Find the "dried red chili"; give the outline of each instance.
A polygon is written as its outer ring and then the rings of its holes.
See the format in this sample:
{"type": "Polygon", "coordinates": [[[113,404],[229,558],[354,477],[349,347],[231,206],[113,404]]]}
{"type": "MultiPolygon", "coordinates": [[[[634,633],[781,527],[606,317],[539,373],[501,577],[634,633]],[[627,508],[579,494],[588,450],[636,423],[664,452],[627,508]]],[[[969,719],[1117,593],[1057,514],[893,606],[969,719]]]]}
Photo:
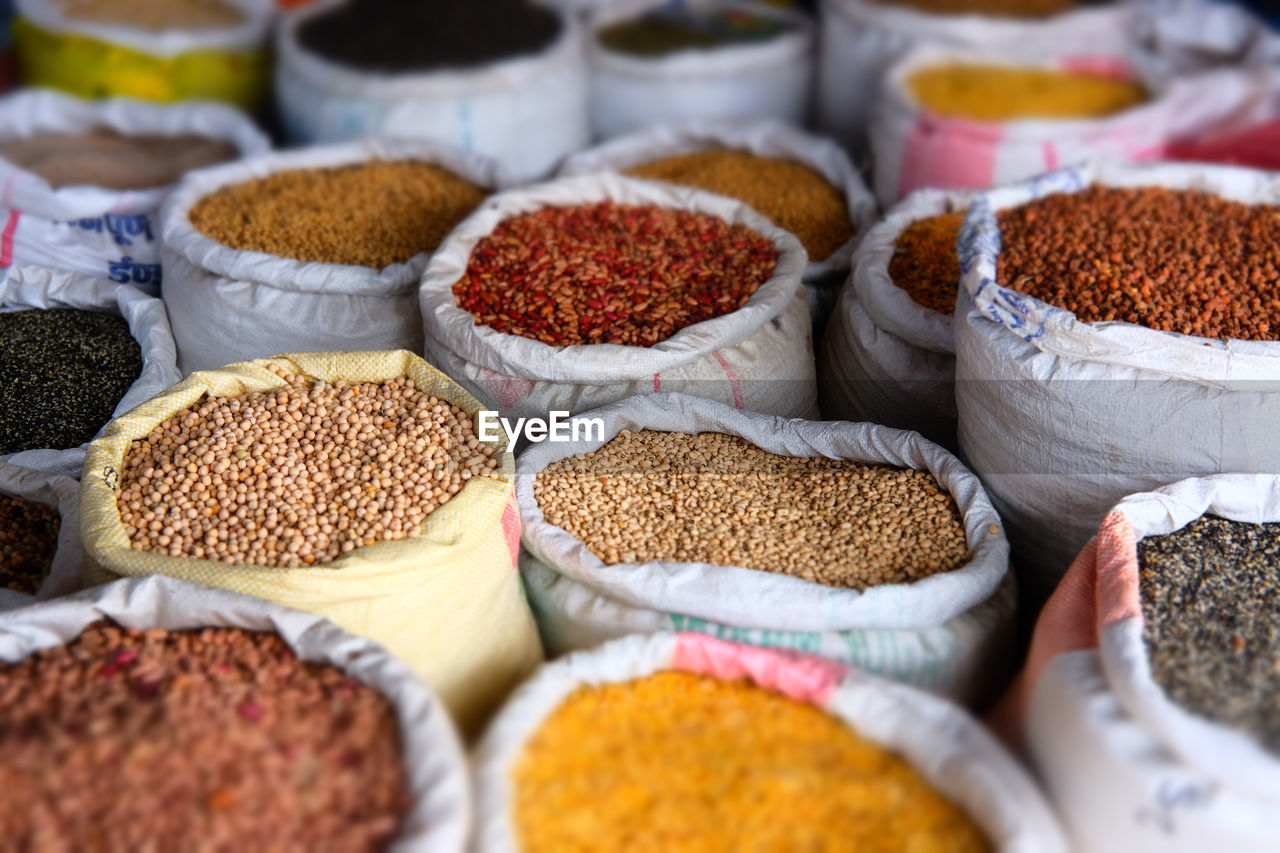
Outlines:
{"type": "Polygon", "coordinates": [[[667,339],[682,328],[738,310],[773,273],[778,253],[771,240],[742,225],[732,225],[712,215],[645,205],[625,205],[605,202],[571,207],[549,208],[506,220],[474,247],[466,273],[452,288],[460,307],[472,314],[480,325],[552,345],[609,343],[648,347],[667,339]]]}

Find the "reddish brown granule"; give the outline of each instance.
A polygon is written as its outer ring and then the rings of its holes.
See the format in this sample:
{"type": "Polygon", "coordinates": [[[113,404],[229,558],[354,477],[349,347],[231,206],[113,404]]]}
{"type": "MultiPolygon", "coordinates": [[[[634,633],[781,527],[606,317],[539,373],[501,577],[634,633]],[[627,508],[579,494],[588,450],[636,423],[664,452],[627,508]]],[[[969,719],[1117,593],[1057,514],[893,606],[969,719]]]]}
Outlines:
{"type": "Polygon", "coordinates": [[[7,850],[374,850],[384,848],[395,836],[410,803],[396,718],[385,698],[331,666],[301,663],[277,635],[229,629],[171,632],[130,630],[103,621],[87,627],[77,639],[0,669],[0,835],[7,850]]]}
{"type": "Polygon", "coordinates": [[[1121,189],[1093,186],[1077,193],[1056,194],[998,213],[1002,247],[996,274],[1000,284],[1067,310],[1084,322],[1121,321],[1160,330],[1218,339],[1276,340],[1280,325],[1280,206],[1235,203],[1206,192],[1157,188],[1121,189]]]}
{"type": "Polygon", "coordinates": [[[0,494],[0,587],[32,596],[38,591],[49,571],[56,551],[60,520],[58,509],[0,494]]]}
{"type": "Polygon", "coordinates": [[[472,313],[479,325],[553,345],[608,343],[647,347],[668,339],[682,328],[738,310],[773,273],[778,253],[772,241],[742,225],[731,225],[714,216],[686,211],[607,203],[548,209],[505,220],[473,249],[467,272],[452,288],[461,308],[472,313]]]}
{"type": "Polygon", "coordinates": [[[926,308],[949,315],[954,313],[960,271],[956,248],[958,233],[965,216],[965,212],[954,212],[917,220],[902,231],[897,239],[889,266],[889,274],[894,284],[908,293],[914,301],[926,308]]]}

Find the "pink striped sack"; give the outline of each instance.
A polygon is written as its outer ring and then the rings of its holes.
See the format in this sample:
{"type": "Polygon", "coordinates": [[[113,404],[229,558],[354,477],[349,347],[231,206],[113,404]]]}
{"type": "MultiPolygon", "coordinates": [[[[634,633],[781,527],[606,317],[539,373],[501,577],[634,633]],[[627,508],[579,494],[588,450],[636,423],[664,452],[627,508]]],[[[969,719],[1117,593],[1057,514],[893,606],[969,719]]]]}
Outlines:
{"type": "Polygon", "coordinates": [[[527,742],[570,693],[581,687],[627,682],[671,669],[723,680],[744,680],[821,708],[866,739],[897,754],[974,820],[994,849],[1011,853],[1063,853],[1067,849],[1059,825],[1030,778],[985,730],[956,705],[917,690],[805,654],[753,648],[697,634],[664,634],[628,637],[550,664],[520,688],[493,722],[474,756],[477,825],[472,847],[479,851],[506,851],[520,848],[513,823],[511,773],[527,742]]]}
{"type": "Polygon", "coordinates": [[[801,281],[809,258],[798,240],[740,201],[694,189],[600,173],[565,178],[492,196],[450,234],[429,262],[418,295],[424,325],[426,358],[474,395],[486,408],[499,410],[504,416],[546,418],[551,411],[579,413],[638,394],[677,390],[721,401],[739,409],[795,417],[817,416],[816,376],[808,301],[801,281]],[[555,346],[478,325],[471,313],[458,306],[452,287],[465,274],[473,248],[505,219],[550,207],[605,202],[697,211],[748,227],[775,243],[778,258],[772,276],[736,311],[682,329],[666,340],[649,347],[609,344],[555,346]]]}
{"type": "Polygon", "coordinates": [[[1166,81],[1144,80],[1153,98],[1138,106],[1101,119],[982,122],[930,114],[917,103],[906,83],[913,73],[923,68],[956,62],[1059,69],[1130,79],[1137,76],[1125,59],[1112,55],[1031,56],[1007,51],[986,51],[928,46],[913,50],[893,65],[885,77],[869,132],[874,161],[873,188],[881,204],[887,207],[919,188],[982,189],[1014,182],[1048,171],[1098,158],[1138,161],[1160,158],[1170,140],[1208,133],[1242,111],[1256,111],[1258,103],[1268,98],[1266,72],[1231,69],[1166,81]]]}
{"type": "Polygon", "coordinates": [[[1174,532],[1205,514],[1250,523],[1280,522],[1280,476],[1226,474],[1188,480],[1121,500],[1071,566],[1038,619],[1026,668],[992,715],[991,723],[1013,744],[1025,752],[1064,823],[1076,849],[1095,851],[1259,851],[1280,849],[1280,759],[1243,734],[1176,706],[1152,677],[1144,641],[1137,545],[1144,537],[1174,532]]]}

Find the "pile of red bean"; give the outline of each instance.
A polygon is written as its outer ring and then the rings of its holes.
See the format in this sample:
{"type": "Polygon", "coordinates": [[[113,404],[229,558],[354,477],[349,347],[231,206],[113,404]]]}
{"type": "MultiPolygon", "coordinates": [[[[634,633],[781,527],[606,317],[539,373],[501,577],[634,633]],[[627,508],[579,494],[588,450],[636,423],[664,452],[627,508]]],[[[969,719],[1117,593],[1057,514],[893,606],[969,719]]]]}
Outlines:
{"type": "Polygon", "coordinates": [[[1274,340],[1280,337],[1280,207],[1233,202],[1203,191],[1158,188],[1112,188],[1093,186],[1077,193],[1054,194],[998,214],[1002,245],[997,274],[1001,284],[1072,312],[1083,322],[1122,321],[1158,330],[1219,339],[1274,340]]]}
{"type": "Polygon", "coordinates": [[[646,205],[634,206],[606,202],[572,207],[549,208],[504,221],[473,250],[466,273],[453,287],[459,306],[473,315],[479,325],[556,346],[604,343],[646,347],[665,341],[682,328],[739,310],[773,273],[778,254],[773,242],[745,226],[732,225],[712,215],[646,205]]]}
{"type": "Polygon", "coordinates": [[[0,833],[7,849],[24,850],[368,850],[383,849],[396,835],[409,801],[396,716],[384,697],[333,667],[300,662],[278,635],[224,628],[177,632],[130,630],[102,621],[86,628],[73,642],[34,654],[0,670],[0,833]]]}

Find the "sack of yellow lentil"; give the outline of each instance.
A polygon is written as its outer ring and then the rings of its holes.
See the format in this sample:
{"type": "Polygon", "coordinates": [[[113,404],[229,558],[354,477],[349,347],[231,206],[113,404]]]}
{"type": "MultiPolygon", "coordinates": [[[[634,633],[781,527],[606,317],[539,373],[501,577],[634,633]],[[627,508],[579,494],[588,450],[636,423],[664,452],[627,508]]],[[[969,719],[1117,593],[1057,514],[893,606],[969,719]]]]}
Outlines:
{"type": "Polygon", "coordinates": [[[371,140],[269,154],[188,175],[165,207],[162,218],[163,260],[173,271],[165,292],[183,373],[290,351],[422,350],[422,322],[417,309],[417,288],[421,275],[440,239],[492,189],[504,187],[510,178],[494,160],[428,140],[371,140]],[[253,220],[244,222],[245,208],[254,210],[253,220]]]}
{"type": "Polygon", "coordinates": [[[824,328],[836,287],[849,269],[851,255],[876,216],[877,204],[845,152],[829,140],[813,136],[787,125],[765,121],[737,122],[701,120],[662,125],[632,133],[571,156],[558,171],[563,176],[609,171],[703,189],[740,199],[801,240],[810,258],[803,276],[816,331],[824,328]]]}
{"type": "MultiPolygon", "coordinates": [[[[408,376],[420,391],[452,403],[474,418],[481,405],[450,379],[410,352],[390,352],[297,354],[197,373],[112,423],[89,451],[82,480],[81,527],[92,583],[118,576],[165,575],[254,595],[325,616],[354,633],[374,639],[407,664],[440,694],[463,729],[473,730],[491,708],[543,658],[536,631],[515,567],[520,523],[513,499],[513,459],[502,437],[496,442],[499,478],[472,477],[455,496],[425,517],[419,535],[362,545],[317,566],[289,568],[227,562],[136,547],[126,531],[119,502],[127,457],[137,441],[149,439],[156,427],[208,397],[231,397],[288,386],[278,371],[290,372],[322,384],[380,382],[408,376]]],[[[276,477],[282,487],[287,465],[263,459],[259,478],[276,477]]],[[[288,501],[277,509],[275,494],[264,511],[285,520],[294,511],[288,501]]],[[[255,526],[269,523],[257,514],[227,517],[248,519],[255,526]]],[[[251,456],[241,448],[236,460],[251,456]]],[[[299,528],[295,543],[306,538],[299,528]]]]}
{"type": "Polygon", "coordinates": [[[21,467],[8,462],[0,461],[0,610],[57,597],[75,591],[80,587],[83,553],[80,541],[78,520],[79,484],[71,478],[21,467]]]}
{"type": "MultiPolygon", "coordinates": [[[[17,311],[33,309],[76,309],[123,317],[140,351],[141,367],[132,384],[124,374],[117,387],[126,389],[111,413],[118,417],[162,392],[181,378],[176,362],[176,349],[163,301],[131,286],[114,283],[107,279],[35,265],[15,265],[6,270],[0,282],[0,311],[17,311]]],[[[69,448],[37,447],[21,450],[1,458],[25,467],[47,471],[75,479],[80,478],[88,442],[69,448]]],[[[4,412],[5,419],[19,415],[20,401],[11,412],[4,412]]],[[[85,358],[108,359],[104,354],[90,353],[85,358]]],[[[111,387],[102,376],[97,375],[103,387],[111,387]]],[[[64,378],[55,372],[50,378],[62,382],[64,378]]],[[[77,346],[74,341],[66,341],[63,346],[77,346]]],[[[106,427],[105,418],[94,423],[106,427]]],[[[50,399],[44,405],[53,406],[56,402],[50,399]]]]}
{"type": "Polygon", "coordinates": [[[812,23],[804,13],[763,3],[737,0],[694,0],[672,6],[663,0],[616,0],[597,10],[589,19],[586,38],[590,86],[590,113],[594,135],[605,139],[658,123],[705,119],[774,120],[803,126],[808,113],[814,60],[812,23]],[[624,39],[627,45],[610,44],[607,34],[616,27],[633,28],[651,12],[660,17],[662,12],[693,19],[692,24],[679,20],[650,41],[642,31],[624,39]],[[708,43],[691,46],[689,30],[715,34],[708,43]],[[758,37],[751,30],[775,30],[758,37]]]}
{"type": "Polygon", "coordinates": [[[1270,851],[1280,845],[1280,760],[1276,746],[1276,718],[1277,573],[1280,563],[1280,476],[1225,474],[1187,480],[1125,498],[1114,506],[1072,565],[1038,620],[1026,668],[991,719],[999,731],[1026,753],[1077,850],[1270,851]]]}
{"type": "Polygon", "coordinates": [[[954,355],[953,310],[959,283],[959,263],[956,248],[959,226],[972,192],[919,190],[890,210],[883,220],[868,231],[854,256],[852,275],[842,290],[825,335],[818,363],[820,406],[826,418],[869,422],[915,431],[949,448],[955,449],[954,355]]]}
{"type": "Polygon", "coordinates": [[[270,142],[245,115],[224,106],[209,103],[161,105],[120,98],[92,101],[45,90],[28,90],[0,99],[0,184],[7,188],[0,196],[0,266],[34,263],[99,276],[158,295],[161,284],[158,210],[182,172],[198,164],[260,154],[270,149],[270,142]]]}
{"type": "MultiPolygon", "coordinates": [[[[283,125],[293,143],[307,145],[381,136],[436,140],[498,161],[516,178],[524,182],[546,176],[564,156],[588,145],[591,137],[587,100],[588,82],[581,27],[574,16],[557,12],[544,33],[533,33],[533,11],[520,12],[520,4],[476,3],[474,14],[459,12],[435,32],[421,33],[422,19],[439,15],[443,7],[403,1],[385,4],[388,8],[367,32],[363,23],[348,23],[360,15],[349,0],[322,0],[284,18],[277,32],[276,99],[283,125]],[[306,32],[333,16],[344,16],[325,28],[325,45],[352,56],[330,56],[308,44],[306,32]],[[474,29],[478,18],[518,14],[521,20],[491,20],[484,31],[474,29]],[[373,51],[366,46],[395,39],[395,50],[373,51]],[[436,59],[433,52],[448,44],[449,58],[436,59]],[[492,56],[504,44],[519,53],[492,56]],[[392,30],[401,17],[409,22],[399,34],[392,30]]],[[[365,10],[380,4],[364,0],[365,10]]]]}
{"type": "Polygon", "coordinates": [[[661,390],[682,391],[723,401],[743,410],[804,417],[817,414],[810,316],[802,282],[807,256],[799,241],[742,202],[699,190],[602,173],[571,177],[494,196],[454,230],[428,264],[419,293],[427,358],[491,408],[509,416],[546,418],[551,411],[580,412],[637,394],[661,390]]]}
{"type": "MultiPolygon", "coordinates": [[[[632,398],[579,416],[571,422],[587,428],[576,440],[536,444],[523,452],[517,465],[517,493],[523,526],[521,568],[535,615],[550,655],[585,648],[624,634],[687,630],[753,644],[807,651],[966,702],[980,703],[998,688],[1009,669],[1016,593],[1001,523],[978,481],[955,457],[918,435],[869,424],[805,421],[742,412],[722,404],[677,393],[632,398]],[[637,450],[636,461],[599,458],[601,450],[624,431],[736,436],[773,455],[822,458],[928,472],[932,478],[915,492],[879,495],[889,482],[866,483],[819,496],[788,491],[776,472],[752,474],[764,461],[733,458],[742,448],[637,450]],[[955,500],[955,510],[944,509],[945,525],[924,514],[907,526],[927,533],[909,542],[889,530],[888,545],[852,545],[833,566],[819,566],[820,554],[801,549],[800,539],[814,541],[842,519],[869,519],[890,504],[906,512],[913,495],[925,513],[940,490],[955,500]],[[695,530],[666,528],[651,533],[656,541],[636,541],[633,532],[658,522],[626,517],[645,507],[647,489],[658,489],[671,504],[651,511],[667,519],[692,517],[698,507],[744,501],[763,506],[764,494],[775,494],[781,506],[761,509],[759,522],[734,520],[732,506],[690,523],[695,530]],[[921,549],[951,534],[959,553],[946,552],[911,567],[875,568],[874,549],[921,549]],[[572,484],[598,475],[617,484],[574,507],[572,484]],[[785,551],[802,553],[801,566],[785,566],[783,553],[752,554],[752,533],[785,551]],[[695,492],[698,484],[735,481],[740,476],[747,483],[728,494],[695,492]],[[646,487],[639,473],[661,469],[675,479],[646,487]],[[788,506],[803,516],[775,529],[764,529],[788,506]],[[743,565],[712,563],[715,540],[743,565]],[[607,525],[632,531],[626,542],[607,546],[607,525]],[[596,451],[597,462],[574,475],[577,455],[596,451]],[[563,526],[574,514],[590,518],[576,533],[563,526]],[[653,557],[675,549],[690,552],[687,560],[653,557]],[[882,576],[849,578],[843,571],[881,571],[882,576]],[[562,486],[569,489],[554,506],[544,502],[562,486]],[[751,494],[753,476],[767,483],[762,494],[751,494]],[[708,453],[711,459],[682,455],[708,453]]],[[[796,475],[802,483],[835,478],[835,471],[818,470],[796,475]]],[[[811,548],[833,551],[844,543],[834,540],[811,548]]],[[[870,530],[892,525],[891,519],[875,518],[870,530]]]]}
{"type": "Polygon", "coordinates": [[[1273,427],[1280,419],[1280,315],[1275,297],[1274,224],[1280,193],[1270,172],[1212,166],[1100,163],[1062,171],[984,194],[970,209],[959,243],[962,280],[956,315],[958,436],[962,453],[983,481],[1006,522],[1022,587],[1032,601],[1044,601],[1116,500],[1181,478],[1227,472],[1280,472],[1280,446],[1273,427]]]}
{"type": "Polygon", "coordinates": [[[1055,853],[1068,849],[1056,820],[1028,775],[981,726],[955,705],[906,686],[807,655],[752,648],[694,633],[627,637],[548,665],[518,690],[490,726],[475,755],[476,850],[491,851],[587,848],[615,849],[641,839],[659,850],[698,840],[708,849],[739,849],[761,843],[775,848],[1041,851],[1055,853]]]}
{"type": "Polygon", "coordinates": [[[153,101],[216,100],[247,108],[259,107],[270,90],[270,62],[267,43],[275,12],[271,0],[222,0],[204,5],[185,0],[16,0],[13,38],[21,76],[28,85],[60,89],[82,97],[122,96],[153,101]]]}
{"type": "MultiPolygon", "coordinates": [[[[347,786],[357,785],[367,764],[385,760],[380,720],[370,718],[367,701],[354,708],[349,685],[325,683],[285,664],[269,647],[247,649],[226,633],[207,638],[222,647],[200,655],[202,629],[231,629],[276,635],[302,663],[334,668],[387,701],[394,716],[401,769],[400,813],[392,841],[395,849],[461,851],[470,832],[471,797],[464,749],[442,699],[381,645],[342,628],[325,618],[256,598],[161,577],[123,579],[65,597],[0,614],[0,667],[7,668],[79,640],[88,631],[117,628],[132,632],[192,632],[187,652],[170,639],[164,654],[155,648],[165,640],[145,634],[113,652],[101,634],[77,649],[77,659],[57,672],[71,690],[23,691],[33,673],[8,677],[6,686],[22,699],[5,707],[13,718],[74,691],[85,703],[42,718],[39,736],[70,758],[62,767],[30,756],[21,768],[9,762],[7,779],[22,779],[33,764],[39,767],[37,789],[68,779],[58,805],[30,810],[23,827],[43,840],[53,838],[75,848],[69,837],[77,830],[107,846],[123,849],[156,842],[151,824],[138,824],[138,801],[154,802],[169,796],[161,814],[148,815],[171,831],[183,822],[184,810],[201,809],[212,825],[226,819],[218,836],[233,846],[242,842],[246,827],[278,815],[273,804],[252,796],[267,780],[235,778],[249,772],[269,778],[295,774],[267,797],[305,798],[327,788],[327,803],[336,796],[317,774],[341,777],[347,786]],[[156,755],[157,720],[175,720],[188,729],[209,722],[197,714],[228,711],[219,702],[238,702],[232,726],[257,721],[274,737],[270,757],[260,750],[249,755],[236,734],[217,727],[213,753],[156,755]],[[85,755],[104,745],[124,755],[113,765],[110,781],[129,793],[105,791],[84,776],[101,772],[101,764],[85,755]],[[166,766],[176,770],[163,787],[137,790],[140,765],[153,783],[166,766]],[[65,817],[93,799],[109,801],[101,813],[79,820],[65,817]],[[92,733],[79,721],[115,700],[92,733]],[[116,692],[135,688],[141,708],[131,708],[116,692]],[[130,732],[151,728],[150,736],[112,744],[130,732]],[[173,803],[171,791],[195,788],[194,795],[173,803]],[[314,699],[309,708],[289,707],[301,694],[314,699]],[[220,668],[224,671],[217,684],[199,684],[220,668]],[[293,735],[304,744],[281,742],[293,735]],[[338,742],[317,743],[327,734],[338,742]]],[[[352,812],[321,814],[319,820],[343,830],[359,813],[350,787],[337,793],[352,812]]],[[[286,806],[294,822],[318,811],[314,802],[286,806]]],[[[3,735],[12,744],[14,726],[7,720],[3,735]]],[[[210,739],[200,737],[196,748],[211,749],[210,739]]],[[[59,664],[45,662],[44,674],[59,664]]],[[[178,737],[197,740],[189,730],[178,737]]],[[[365,838],[379,831],[367,826],[365,838]]]]}
{"type": "Polygon", "coordinates": [[[1047,53],[1120,54],[1127,48],[1131,11],[1127,3],[1092,5],[1062,0],[821,0],[816,105],[817,125],[851,151],[864,152],[866,135],[881,82],[891,65],[917,45],[931,45],[986,49],[1006,46],[1012,50],[1042,50],[1047,53]]]}
{"type": "Polygon", "coordinates": [[[1207,133],[1271,98],[1265,73],[1233,69],[1168,80],[1141,78],[1123,53],[1108,54],[1099,50],[1083,54],[920,47],[901,58],[886,74],[869,132],[873,163],[873,190],[885,207],[921,187],[987,189],[1095,158],[1157,159],[1173,139],[1207,133]]]}

